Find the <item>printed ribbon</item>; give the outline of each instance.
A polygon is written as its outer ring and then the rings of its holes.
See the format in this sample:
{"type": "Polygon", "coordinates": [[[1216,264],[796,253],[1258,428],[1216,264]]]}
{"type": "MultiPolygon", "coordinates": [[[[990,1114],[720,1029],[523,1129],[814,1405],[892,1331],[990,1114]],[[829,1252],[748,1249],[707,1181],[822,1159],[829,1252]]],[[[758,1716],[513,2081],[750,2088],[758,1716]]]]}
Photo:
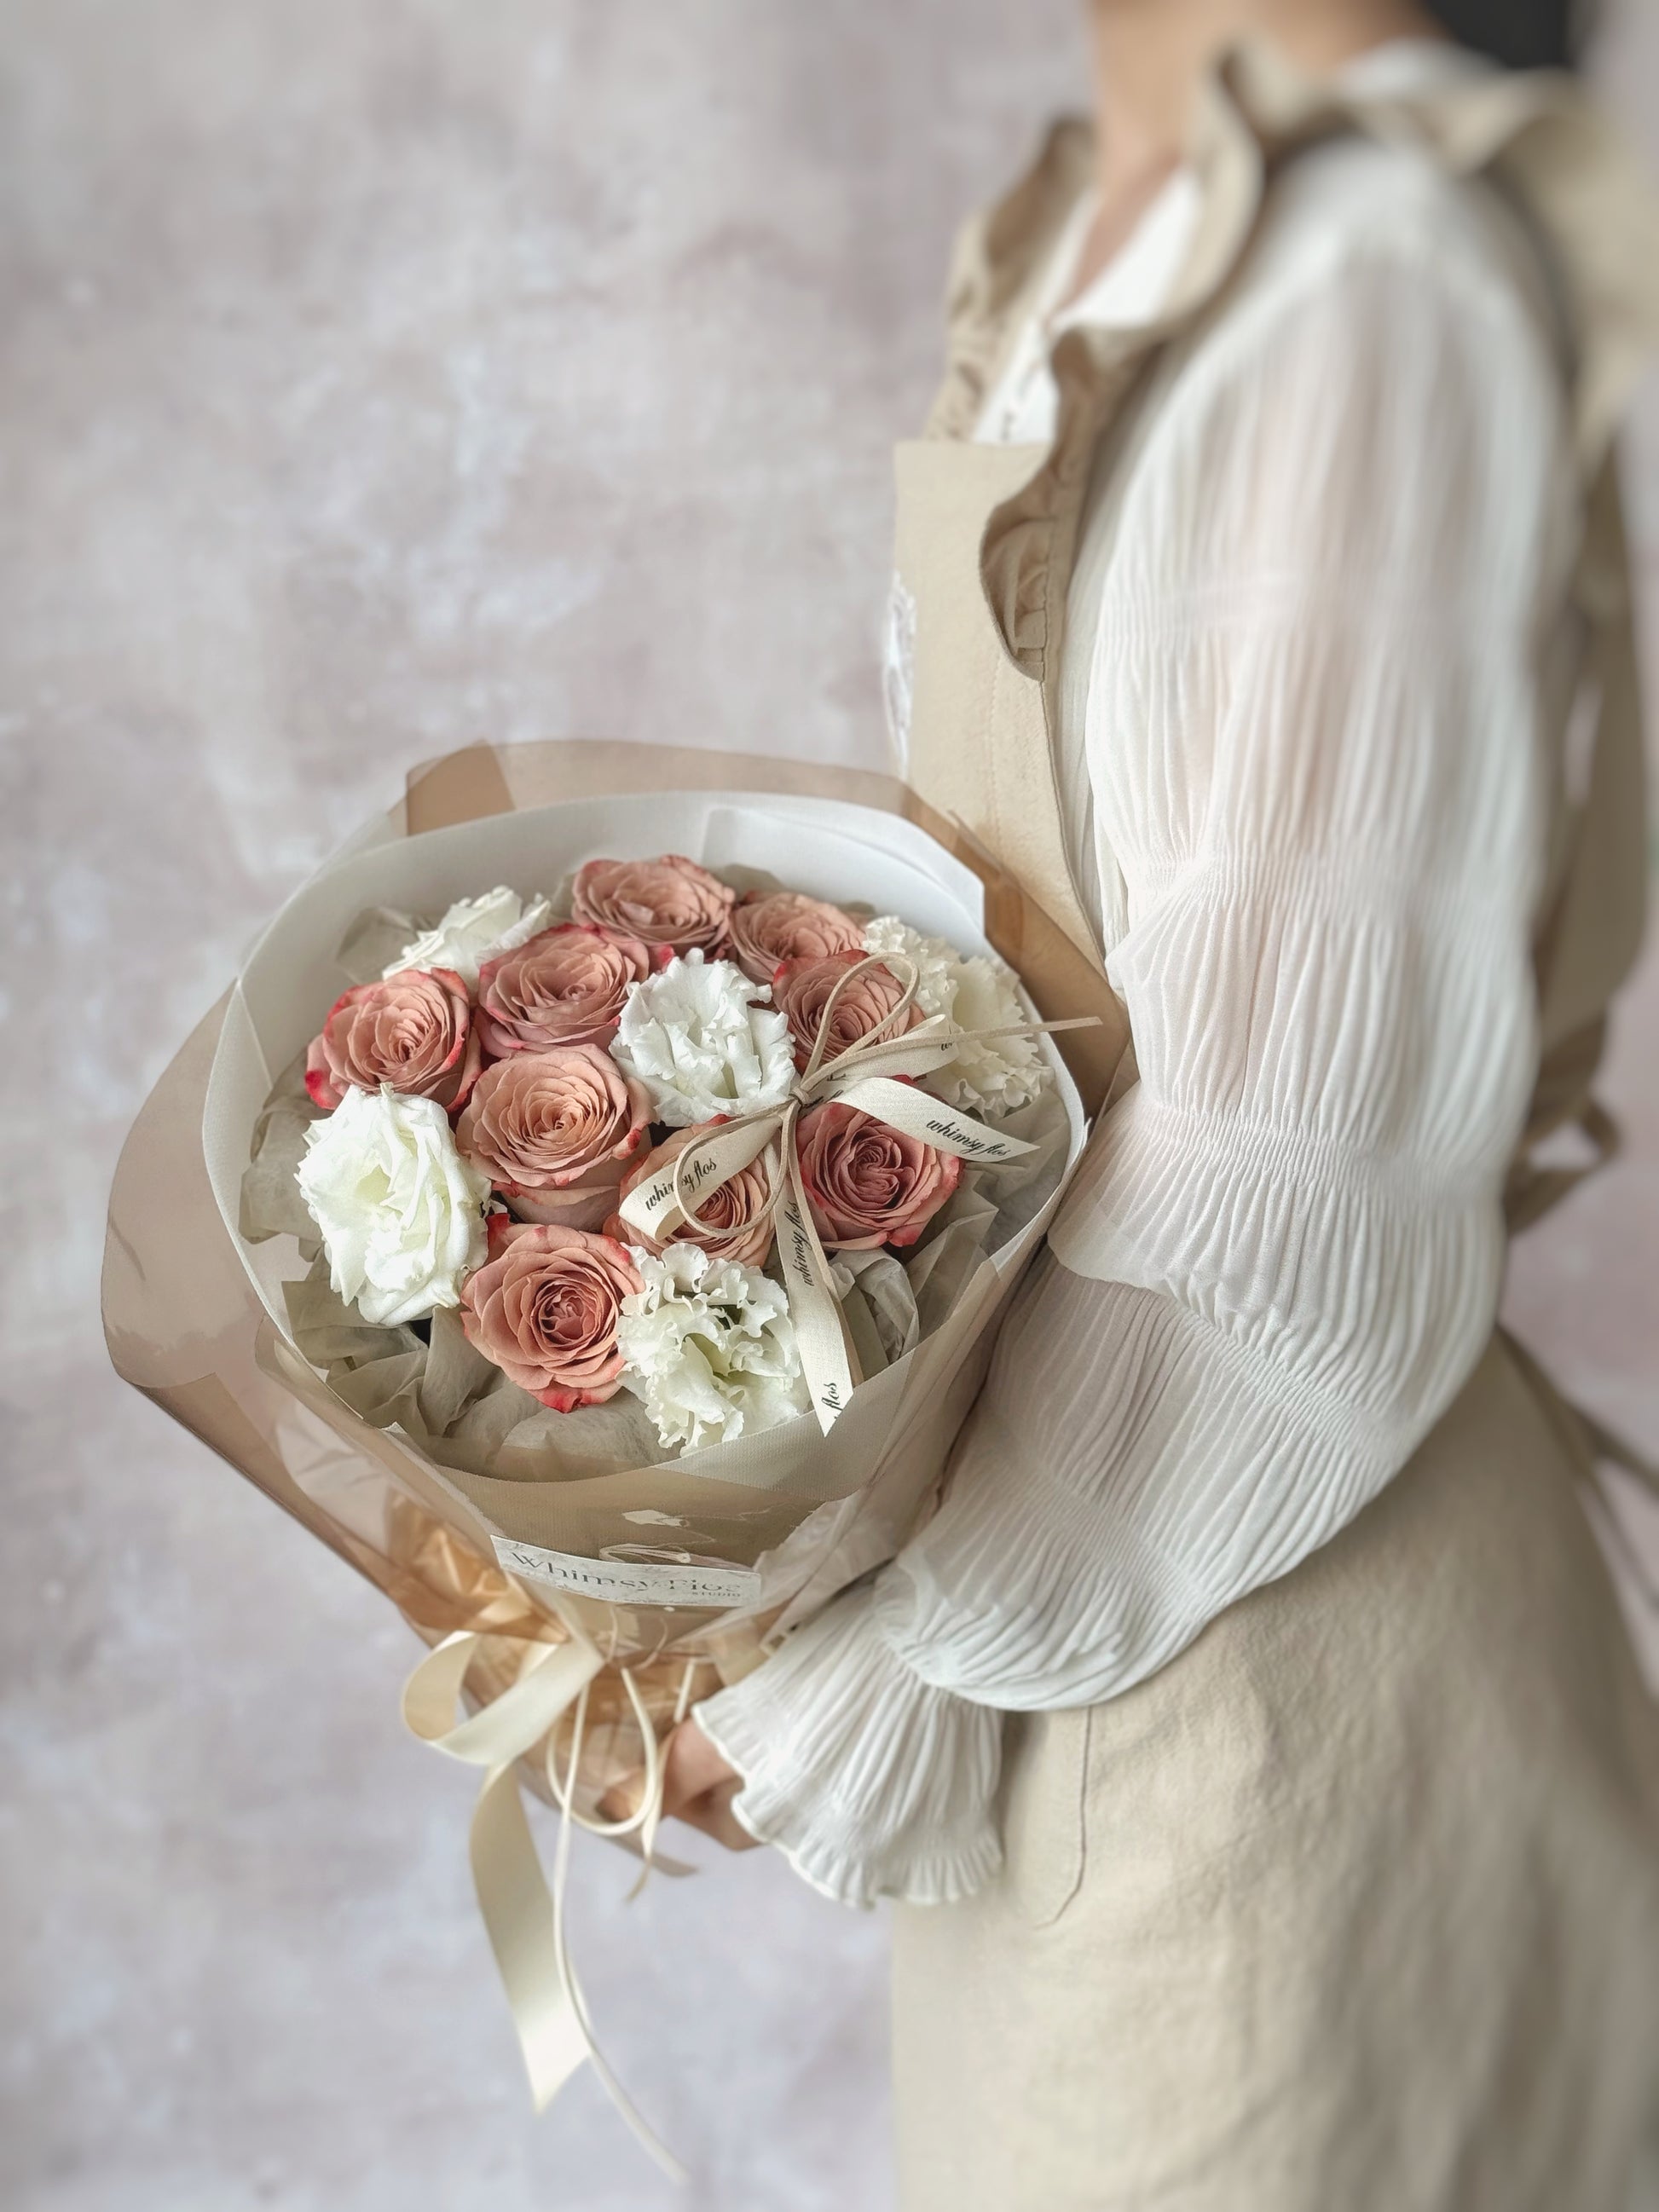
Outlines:
{"type": "Polygon", "coordinates": [[[799,1116],[812,1105],[837,1102],[956,1157],[982,1164],[1003,1164],[1036,1149],[1027,1141],[993,1129],[916,1086],[915,1079],[947,1065],[966,1039],[1028,1036],[1100,1024],[1096,1015],[969,1030],[939,1014],[902,1033],[888,1035],[914,1006],[920,976],[915,964],[902,955],[866,957],[846,970],[825,1000],[811,1054],[784,1101],[738,1115],[695,1138],[663,1169],[635,1187],[620,1204],[623,1218],[660,1243],[683,1224],[709,1231],[696,1209],[709,1194],[765,1154],[769,1187],[757,1218],[775,1218],[779,1254],[805,1379],[821,1428],[826,1434],[844,1411],[862,1375],[834,1286],[830,1267],[807,1200],[796,1138],[799,1116]],[[904,987],[900,1000],[869,1033],[832,1055],[829,1052],[833,1015],[843,991],[859,976],[877,967],[900,976],[904,987]]]}
{"type": "MultiPolygon", "coordinates": [[[[630,1669],[619,1669],[646,1747],[646,1785],[640,1807],[625,1820],[599,1821],[577,1812],[574,1801],[591,1683],[607,1662],[599,1647],[574,1630],[564,1644],[535,1644],[517,1680],[488,1705],[459,1722],[454,1716],[468,1668],[484,1638],[478,1631],[456,1631],[427,1654],[404,1684],[402,1713],[410,1733],[444,1754],[486,1771],[471,1824],[470,1849],[476,1892],[523,2052],[538,2112],[544,2110],[584,2060],[590,2061],[622,2116],[649,2154],[676,2180],[685,2181],[685,2171],[637,2111],[596,2043],[585,1997],[568,1952],[566,1905],[570,1833],[574,1825],[617,1838],[637,1832],[643,1864],[632,1896],[642,1887],[653,1863],[653,1846],[663,1812],[663,1748],[630,1669]],[[550,1893],[520,1793],[516,1763],[545,1738],[548,1778],[562,1816],[550,1893]],[[561,1773],[553,1733],[557,1721],[574,1705],[570,1747],[561,1773]]],[[[697,1662],[689,1662],[672,1725],[684,1718],[697,1662]]]]}

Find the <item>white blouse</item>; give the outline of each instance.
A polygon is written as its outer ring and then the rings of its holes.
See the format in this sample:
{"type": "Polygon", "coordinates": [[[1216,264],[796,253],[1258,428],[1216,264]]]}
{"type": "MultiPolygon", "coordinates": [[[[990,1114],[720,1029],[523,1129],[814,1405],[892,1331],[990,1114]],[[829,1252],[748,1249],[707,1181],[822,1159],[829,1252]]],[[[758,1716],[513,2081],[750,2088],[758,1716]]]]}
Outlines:
{"type": "MultiPolygon", "coordinates": [[[[1221,1611],[1328,1541],[1401,1468],[1473,1370],[1494,1323],[1504,1261],[1501,1190],[1537,1060],[1531,938],[1560,770],[1554,705],[1577,647],[1567,595],[1579,503],[1553,321],[1533,252],[1495,197],[1447,179],[1410,146],[1342,139],[1301,157],[1274,183],[1262,233],[1221,303],[1168,360],[1135,450],[1093,500],[1070,594],[1057,761],[1069,836],[1134,1034],[1140,1079],[1098,1132],[1043,1256],[1018,1297],[937,1516],[885,1570],[842,1596],[755,1674],[697,1708],[697,1719],[745,1780],[734,1809],[816,1886],[845,1902],[951,1900],[984,1884],[1000,1861],[994,1809],[1003,1711],[1081,1705],[1117,1694],[1170,1661],[1221,1611]]],[[[1152,313],[1185,249],[1177,194],[1152,210],[1164,243],[1109,314],[1152,313]]],[[[1018,348],[981,428],[1028,434],[1042,393],[1018,348]]],[[[1468,66],[1412,47],[1386,65],[1468,66]]]]}

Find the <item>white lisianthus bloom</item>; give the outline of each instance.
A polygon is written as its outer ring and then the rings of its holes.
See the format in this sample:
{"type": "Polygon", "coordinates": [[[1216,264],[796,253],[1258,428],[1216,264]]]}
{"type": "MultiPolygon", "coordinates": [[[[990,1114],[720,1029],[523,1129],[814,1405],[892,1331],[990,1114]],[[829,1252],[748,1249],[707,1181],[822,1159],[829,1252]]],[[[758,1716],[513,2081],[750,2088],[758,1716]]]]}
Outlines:
{"type": "Polygon", "coordinates": [[[657,1120],[678,1128],[780,1104],[787,1098],[794,1073],[793,1048],[785,1017],[768,1006],[769,988],[751,981],[734,963],[705,960],[696,951],[630,988],[610,1051],[625,1073],[647,1085],[657,1120]]]}
{"type": "Polygon", "coordinates": [[[658,1258],[638,1248],[629,1248],[646,1288],[623,1299],[617,1340],[624,1362],[623,1385],[643,1401],[663,1443],[687,1450],[770,1428],[807,1411],[810,1402],[785,1291],[771,1278],[737,1262],[712,1259],[704,1249],[684,1241],[669,1243],[658,1258]]]}
{"type": "Polygon", "coordinates": [[[899,956],[912,963],[917,974],[916,1001],[926,1017],[952,1014],[961,961],[954,947],[944,939],[926,937],[892,915],[872,919],[863,928],[864,951],[873,956],[899,956]]]}
{"type": "MultiPolygon", "coordinates": [[[[1029,1019],[1012,969],[994,956],[962,957],[944,939],[924,937],[894,917],[880,917],[866,925],[863,939],[866,951],[872,955],[901,956],[914,963],[918,973],[917,1000],[927,1016],[944,1014],[966,1031],[1006,1027],[1029,1019]]],[[[1035,1037],[1004,1036],[981,1041],[965,1036],[954,1060],[927,1076],[927,1087],[957,1108],[994,1121],[1034,1101],[1047,1085],[1050,1074],[1035,1037]]]]}
{"type": "Polygon", "coordinates": [[[470,987],[477,986],[482,964],[521,945],[551,924],[553,909],[547,898],[538,896],[526,902],[512,889],[500,886],[477,897],[456,901],[434,927],[411,940],[382,974],[385,978],[407,969],[443,968],[457,972],[470,987]]]}
{"type": "MultiPolygon", "coordinates": [[[[1050,1082],[1050,1073],[1035,1037],[1006,1036],[981,1042],[964,1037],[955,1060],[928,1079],[946,1103],[994,1121],[1036,1100],[1050,1082]]],[[[1000,960],[979,955],[962,962],[953,1018],[966,1030],[1007,1027],[1032,1018],[1020,1000],[1013,972],[1000,960]]]]}
{"type": "Polygon", "coordinates": [[[483,1263],[487,1250],[483,1207],[490,1189],[488,1178],[459,1155],[443,1107],[427,1097],[350,1089],[331,1115],[311,1126],[295,1180],[321,1237],[333,1289],[373,1325],[398,1325],[459,1304],[461,1279],[483,1263]]]}

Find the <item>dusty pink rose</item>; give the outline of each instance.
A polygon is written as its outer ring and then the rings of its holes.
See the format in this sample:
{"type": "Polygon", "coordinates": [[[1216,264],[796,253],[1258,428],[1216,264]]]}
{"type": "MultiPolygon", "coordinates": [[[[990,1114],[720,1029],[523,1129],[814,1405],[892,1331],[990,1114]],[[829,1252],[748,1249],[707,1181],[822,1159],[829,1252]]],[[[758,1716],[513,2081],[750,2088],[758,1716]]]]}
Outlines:
{"type": "Polygon", "coordinates": [[[961,1160],[853,1109],[832,1101],[803,1114],[797,1132],[803,1184],[815,1224],[825,1245],[842,1249],[872,1249],[885,1244],[903,1247],[916,1243],[924,1227],[957,1188],[961,1160]]]}
{"type": "MultiPolygon", "coordinates": [[[[763,1266],[771,1250],[774,1234],[771,1217],[760,1218],[769,1186],[765,1165],[758,1159],[714,1189],[693,1195],[698,1214],[714,1227],[705,1231],[686,1224],[672,1232],[671,1241],[696,1243],[714,1257],[758,1268],[763,1266]]],[[[618,1203],[644,1178],[672,1162],[693,1139],[720,1122],[717,1121],[677,1131],[625,1173],[618,1195],[618,1203]]],[[[664,1244],[623,1219],[619,1212],[612,1214],[605,1224],[607,1234],[659,1255],[664,1244]]]]}
{"type": "Polygon", "coordinates": [[[746,893],[732,913],[730,929],[732,955],[751,981],[769,983],[781,963],[862,950],[860,927],[838,908],[796,892],[746,893]]]}
{"type": "Polygon", "coordinates": [[[652,972],[653,955],[640,940],[592,924],[572,922],[555,926],[480,969],[477,1021],[484,1052],[490,1059],[576,1044],[609,1045],[630,986],[652,972]]]}
{"type": "Polygon", "coordinates": [[[665,947],[680,956],[698,949],[711,959],[723,953],[736,893],[697,864],[682,856],[670,854],[647,861],[591,860],[578,870],[573,890],[573,912],[576,921],[599,925],[635,939],[653,949],[665,947]]]}
{"type": "MultiPolygon", "coordinates": [[[[809,959],[785,960],[770,978],[774,1003],[787,1018],[799,1067],[805,1068],[817,1037],[823,1009],[842,978],[867,957],[860,950],[809,959]]],[[[884,966],[871,965],[846,987],[836,1002],[823,1060],[832,1060],[876,1029],[902,1000],[905,986],[884,966]]],[[[926,1018],[914,1000],[904,1017],[882,1032],[884,1039],[901,1035],[926,1018]]]]}
{"type": "Polygon", "coordinates": [[[306,1087],[314,1103],[331,1111],[351,1087],[377,1092],[384,1085],[398,1093],[431,1098],[452,1113],[467,1098],[482,1066],[482,1050],[465,981],[452,969],[407,970],[350,988],[337,1000],[307,1054],[306,1087]]]}
{"type": "Polygon", "coordinates": [[[574,1228],[596,1229],[615,1206],[624,1165],[647,1138],[650,1099],[643,1085],[624,1076],[607,1053],[591,1044],[513,1054],[485,1066],[455,1130],[459,1151],[484,1171],[516,1215],[574,1228]]]}
{"type": "Polygon", "coordinates": [[[626,1251],[612,1239],[555,1224],[507,1224],[495,1215],[490,1223],[489,1258],[465,1282],[460,1294],[460,1318],[466,1338],[515,1383],[560,1413],[610,1400],[618,1389],[623,1364],[616,1341],[622,1299],[643,1289],[642,1280],[626,1251]]]}

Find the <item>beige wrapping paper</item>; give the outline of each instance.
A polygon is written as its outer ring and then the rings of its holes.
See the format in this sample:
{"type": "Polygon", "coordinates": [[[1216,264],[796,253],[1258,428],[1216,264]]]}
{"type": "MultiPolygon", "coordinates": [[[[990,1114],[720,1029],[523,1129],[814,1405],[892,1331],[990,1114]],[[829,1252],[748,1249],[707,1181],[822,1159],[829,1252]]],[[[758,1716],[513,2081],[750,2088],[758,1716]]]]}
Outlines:
{"type": "MultiPolygon", "coordinates": [[[[473,1838],[474,1869],[539,2103],[593,2047],[563,1941],[562,1879],[548,1906],[513,1783],[519,1778],[651,1856],[657,1741],[695,1698],[748,1670],[778,1635],[896,1548],[927,1510],[955,1433],[982,1380],[999,1313],[1036,1246],[1111,1077],[1126,1032],[1118,1003],[1060,929],[967,839],[890,779],[695,750],[553,744],[466,750],[412,775],[404,804],[369,826],[295,896],[228,996],[206,1017],[157,1085],[127,1139],[112,1193],[103,1288],[105,1329],[116,1369],[386,1593],[434,1652],[411,1683],[405,1717],[427,1741],[487,1770],[473,1838]],[[390,887],[417,885],[428,909],[499,881],[550,890],[563,867],[548,859],[535,810],[556,805],[558,825],[615,824],[617,799],[649,823],[655,797],[733,793],[729,808],[691,799],[667,805],[665,820],[703,819],[716,843],[771,806],[769,863],[819,896],[858,898],[868,880],[898,885],[882,907],[970,949],[976,931],[1015,968],[1044,1019],[1098,1018],[1054,1040],[1078,1085],[1054,1061],[1070,1134],[1056,1188],[997,1254],[979,1255],[932,1333],[860,1389],[828,1436],[808,1417],[781,1429],[625,1472],[550,1480],[545,1462],[526,1465],[527,1480],[439,1462],[398,1427],[374,1427],[343,1401],[289,1340],[283,1285],[304,1271],[291,1238],[254,1248],[240,1239],[240,1179],[272,1079],[335,994],[332,973],[295,973],[292,947],[336,947],[343,927],[390,887]],[[750,1577],[739,1606],[636,1604],[596,1599],[501,1566],[526,1547],[592,1561],[640,1554],[643,1510],[675,1558],[712,1561],[750,1577]],[[607,1824],[599,1802],[617,1790],[640,1806],[631,1820],[607,1824]],[[439,1717],[459,1696],[474,1717],[452,1727],[439,1717]]],[[[689,848],[684,828],[626,849],[689,848]]]]}

